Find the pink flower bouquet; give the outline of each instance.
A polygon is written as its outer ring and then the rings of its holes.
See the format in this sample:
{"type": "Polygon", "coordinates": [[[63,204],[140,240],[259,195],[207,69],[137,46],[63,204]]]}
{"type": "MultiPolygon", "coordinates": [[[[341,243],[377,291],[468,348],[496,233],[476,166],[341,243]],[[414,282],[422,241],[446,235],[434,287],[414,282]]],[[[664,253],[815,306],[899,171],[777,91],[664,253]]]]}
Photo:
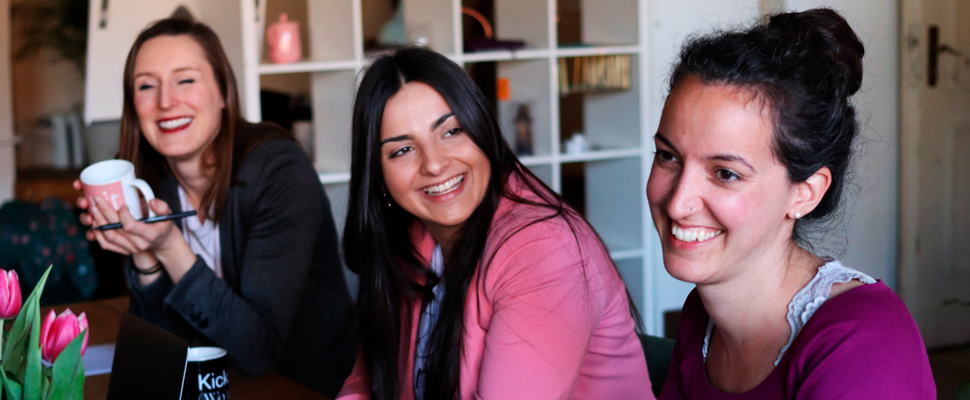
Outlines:
{"type": "Polygon", "coordinates": [[[22,303],[17,274],[12,271],[0,271],[0,332],[6,319],[16,318],[9,331],[3,331],[0,357],[0,383],[5,399],[29,400],[72,399],[83,399],[84,370],[82,357],[87,345],[87,321],[84,313],[76,317],[69,309],[57,316],[52,309],[45,320],[41,321],[39,302],[50,268],[48,268],[27,300],[22,303]]]}

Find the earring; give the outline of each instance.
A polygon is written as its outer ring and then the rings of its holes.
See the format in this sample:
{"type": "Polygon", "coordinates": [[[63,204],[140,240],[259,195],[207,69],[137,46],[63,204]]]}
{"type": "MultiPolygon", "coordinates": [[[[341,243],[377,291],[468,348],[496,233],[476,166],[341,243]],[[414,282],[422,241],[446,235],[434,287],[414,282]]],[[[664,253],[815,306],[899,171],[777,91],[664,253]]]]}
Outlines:
{"type": "Polygon", "coordinates": [[[794,214],[794,217],[796,220],[801,218],[802,216],[802,214],[801,213],[796,211],[794,214]]]}
{"type": "Polygon", "coordinates": [[[389,208],[393,207],[392,206],[392,201],[390,196],[389,196],[387,192],[384,192],[383,191],[382,196],[386,203],[386,207],[389,208]]]}

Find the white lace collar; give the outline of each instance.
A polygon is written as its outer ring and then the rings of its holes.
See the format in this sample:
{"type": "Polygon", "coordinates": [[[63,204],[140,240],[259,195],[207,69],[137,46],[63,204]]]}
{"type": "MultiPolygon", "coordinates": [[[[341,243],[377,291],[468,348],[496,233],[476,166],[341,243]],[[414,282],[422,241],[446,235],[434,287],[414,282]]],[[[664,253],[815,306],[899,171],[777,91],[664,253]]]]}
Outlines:
{"type": "MultiPolygon", "coordinates": [[[[851,280],[856,279],[866,284],[876,283],[875,279],[859,271],[846,267],[836,260],[831,258],[827,258],[828,262],[820,267],[811,281],[794,296],[788,307],[787,319],[791,328],[790,338],[781,351],[774,363],[776,367],[793,342],[796,336],[818,309],[828,298],[834,283],[845,283],[851,280]]],[[[704,340],[702,351],[703,358],[706,363],[709,344],[714,325],[713,320],[709,319],[704,340]]]]}

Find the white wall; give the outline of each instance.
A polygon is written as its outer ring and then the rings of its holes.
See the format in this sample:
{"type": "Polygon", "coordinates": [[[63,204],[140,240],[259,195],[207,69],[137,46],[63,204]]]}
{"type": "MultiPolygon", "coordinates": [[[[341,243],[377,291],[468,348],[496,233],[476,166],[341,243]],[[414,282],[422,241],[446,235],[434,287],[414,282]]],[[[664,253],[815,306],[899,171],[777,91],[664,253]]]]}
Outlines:
{"type": "MultiPolygon", "coordinates": [[[[854,203],[847,203],[845,232],[838,229],[834,255],[850,266],[884,280],[891,288],[896,286],[898,213],[898,147],[897,20],[898,6],[895,0],[873,0],[864,2],[845,0],[684,0],[650,2],[650,68],[651,94],[647,102],[650,129],[656,129],[667,88],[667,78],[685,37],[693,33],[706,33],[717,27],[726,28],[754,23],[762,8],[772,10],[801,10],[827,5],[843,13],[866,45],[864,87],[856,96],[864,144],[855,161],[858,175],[854,180],[860,188],[854,203]]],[[[654,242],[653,266],[654,300],[658,310],[679,310],[685,297],[693,286],[670,278],[663,268],[655,231],[648,238],[654,242]]],[[[659,319],[656,326],[663,326],[659,319]]]]}
{"type": "Polygon", "coordinates": [[[838,257],[847,265],[883,280],[889,286],[895,289],[897,284],[899,208],[899,89],[898,76],[899,6],[897,0],[788,0],[788,8],[802,10],[823,6],[832,7],[843,14],[866,46],[863,85],[855,100],[862,125],[861,147],[855,162],[856,175],[855,180],[859,187],[854,204],[847,203],[846,252],[838,257]]]}

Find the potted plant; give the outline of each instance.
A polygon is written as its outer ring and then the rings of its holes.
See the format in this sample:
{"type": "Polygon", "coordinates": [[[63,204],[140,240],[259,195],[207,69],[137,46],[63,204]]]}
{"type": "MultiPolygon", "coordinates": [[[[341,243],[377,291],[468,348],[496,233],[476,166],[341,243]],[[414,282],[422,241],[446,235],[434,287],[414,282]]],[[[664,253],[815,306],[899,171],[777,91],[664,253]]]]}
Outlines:
{"type": "Polygon", "coordinates": [[[73,63],[82,73],[85,68],[89,0],[32,0],[28,1],[15,2],[11,8],[11,14],[21,28],[18,33],[23,39],[22,43],[13,53],[14,59],[21,59],[43,48],[51,49],[61,57],[73,63]]]}
{"type": "Polygon", "coordinates": [[[45,319],[41,320],[39,302],[50,269],[49,267],[27,300],[22,302],[17,274],[13,271],[0,271],[0,328],[2,340],[0,347],[0,381],[5,399],[30,400],[65,399],[83,399],[84,369],[82,358],[87,342],[87,323],[85,314],[76,317],[69,309],[57,316],[52,309],[45,319]],[[14,319],[13,325],[8,330],[2,331],[3,326],[8,319],[14,319]]]}

